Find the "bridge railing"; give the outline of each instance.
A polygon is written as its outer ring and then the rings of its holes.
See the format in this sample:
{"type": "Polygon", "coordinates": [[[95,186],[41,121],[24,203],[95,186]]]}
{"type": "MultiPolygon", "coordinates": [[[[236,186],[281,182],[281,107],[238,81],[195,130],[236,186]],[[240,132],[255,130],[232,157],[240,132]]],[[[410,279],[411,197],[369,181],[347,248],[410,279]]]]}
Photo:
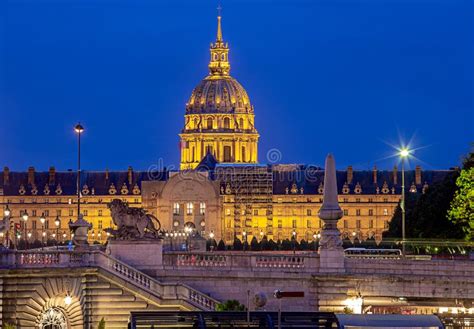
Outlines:
{"type": "Polygon", "coordinates": [[[319,268],[319,258],[316,254],[288,253],[254,253],[240,252],[236,253],[228,252],[168,252],[163,254],[163,263],[165,268],[220,268],[224,269],[241,268],[264,271],[278,268],[281,269],[303,271],[314,272],[319,268]]]}
{"type": "Polygon", "coordinates": [[[162,300],[182,300],[199,309],[210,311],[215,310],[219,301],[189,286],[179,283],[163,283],[153,278],[129,265],[106,254],[97,250],[91,251],[40,250],[26,250],[22,251],[11,251],[0,253],[0,269],[60,268],[89,267],[98,267],[140,288],[150,294],[162,300]]]}

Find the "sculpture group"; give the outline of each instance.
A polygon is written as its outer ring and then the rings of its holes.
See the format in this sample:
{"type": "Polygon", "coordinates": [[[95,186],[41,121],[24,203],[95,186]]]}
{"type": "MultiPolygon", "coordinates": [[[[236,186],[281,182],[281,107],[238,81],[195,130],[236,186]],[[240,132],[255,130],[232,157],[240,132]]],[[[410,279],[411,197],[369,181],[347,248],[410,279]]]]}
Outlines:
{"type": "Polygon", "coordinates": [[[141,208],[137,208],[129,207],[127,203],[119,199],[115,199],[109,203],[108,207],[110,210],[113,221],[117,229],[107,229],[106,231],[114,238],[120,240],[147,239],[145,238],[153,239],[161,237],[160,231],[161,225],[158,219],[141,208]],[[156,228],[154,222],[156,222],[157,226],[156,228]]]}

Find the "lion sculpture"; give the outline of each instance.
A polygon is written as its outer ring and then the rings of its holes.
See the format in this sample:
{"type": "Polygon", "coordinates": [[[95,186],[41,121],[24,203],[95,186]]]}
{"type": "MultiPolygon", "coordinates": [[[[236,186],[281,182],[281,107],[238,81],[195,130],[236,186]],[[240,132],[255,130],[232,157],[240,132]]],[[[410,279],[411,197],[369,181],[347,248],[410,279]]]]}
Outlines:
{"type": "Polygon", "coordinates": [[[128,203],[118,199],[114,199],[108,204],[114,224],[117,226],[117,230],[109,229],[105,230],[108,232],[115,238],[124,240],[148,238],[160,238],[160,233],[161,225],[159,221],[155,216],[146,213],[146,211],[140,208],[133,208],[128,206],[128,203]],[[155,227],[153,220],[157,223],[158,228],[155,227]]]}

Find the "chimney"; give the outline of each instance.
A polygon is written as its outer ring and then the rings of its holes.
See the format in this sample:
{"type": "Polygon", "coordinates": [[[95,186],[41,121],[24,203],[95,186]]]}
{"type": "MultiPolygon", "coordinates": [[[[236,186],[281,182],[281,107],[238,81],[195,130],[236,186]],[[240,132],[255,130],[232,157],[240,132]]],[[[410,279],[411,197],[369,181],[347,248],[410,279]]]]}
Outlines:
{"type": "Polygon", "coordinates": [[[377,169],[376,165],[374,165],[373,172],[373,183],[376,184],[377,184],[377,169]]]}
{"type": "Polygon", "coordinates": [[[129,166],[128,169],[128,182],[129,186],[132,185],[133,179],[133,170],[131,166],[129,166]]]}
{"type": "Polygon", "coordinates": [[[8,167],[4,167],[3,173],[4,177],[4,185],[8,185],[9,183],[9,177],[10,179],[9,175],[10,171],[8,167]]]}
{"type": "Polygon", "coordinates": [[[393,184],[396,185],[398,184],[398,170],[397,166],[394,166],[393,171],[393,184]]]}
{"type": "Polygon", "coordinates": [[[108,168],[106,168],[105,173],[105,179],[108,180],[109,180],[109,172],[108,168]]]}
{"type": "Polygon", "coordinates": [[[352,166],[348,166],[347,169],[347,182],[348,184],[352,184],[353,178],[353,168],[352,166]]]}
{"type": "Polygon", "coordinates": [[[28,185],[34,185],[35,183],[35,178],[34,180],[35,176],[34,178],[35,174],[35,170],[34,167],[30,166],[28,169],[28,185]]]}
{"type": "Polygon", "coordinates": [[[56,173],[54,165],[53,167],[52,165],[49,169],[49,179],[48,184],[50,185],[54,185],[55,183],[55,175],[56,173]]]}
{"type": "Polygon", "coordinates": [[[421,175],[421,166],[419,165],[417,165],[415,169],[415,184],[417,185],[421,185],[422,180],[421,175]]]}

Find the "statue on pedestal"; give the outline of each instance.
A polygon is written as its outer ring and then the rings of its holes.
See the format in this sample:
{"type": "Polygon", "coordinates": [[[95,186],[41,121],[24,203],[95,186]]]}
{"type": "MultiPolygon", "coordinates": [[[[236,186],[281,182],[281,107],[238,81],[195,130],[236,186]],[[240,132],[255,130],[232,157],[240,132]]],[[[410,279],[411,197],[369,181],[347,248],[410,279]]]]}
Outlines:
{"type": "Polygon", "coordinates": [[[110,228],[105,231],[109,233],[116,239],[121,240],[128,240],[149,238],[152,239],[161,238],[161,235],[159,231],[161,227],[159,220],[155,216],[146,213],[145,209],[129,207],[127,203],[119,199],[115,199],[108,204],[114,224],[118,227],[116,230],[110,228]],[[158,227],[155,227],[154,222],[156,222],[158,227]]]}

